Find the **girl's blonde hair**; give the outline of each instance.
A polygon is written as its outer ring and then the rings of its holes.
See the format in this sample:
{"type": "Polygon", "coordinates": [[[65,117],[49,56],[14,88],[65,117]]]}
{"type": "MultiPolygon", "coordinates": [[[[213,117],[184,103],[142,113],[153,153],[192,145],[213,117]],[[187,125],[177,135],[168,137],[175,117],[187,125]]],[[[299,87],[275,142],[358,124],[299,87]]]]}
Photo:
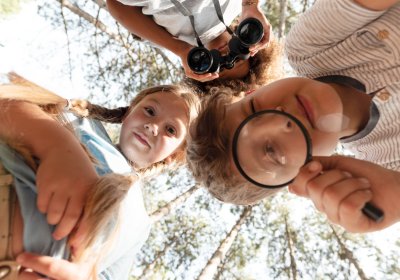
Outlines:
{"type": "MultiPolygon", "coordinates": [[[[197,96],[188,89],[180,86],[175,85],[157,86],[146,89],[138,93],[129,106],[111,109],[96,105],[84,100],[75,100],[69,101],[33,83],[28,81],[14,73],[9,73],[9,78],[12,84],[0,85],[0,99],[16,100],[28,102],[38,105],[42,110],[50,115],[56,120],[60,122],[73,133],[73,127],[64,119],[62,114],[67,106],[71,111],[83,117],[88,117],[97,119],[102,121],[116,123],[121,123],[124,117],[149,94],[159,92],[163,92],[176,95],[184,100],[188,110],[189,124],[193,121],[197,115],[199,108],[199,100],[197,96]]],[[[82,245],[84,249],[78,256],[74,256],[73,261],[79,262],[94,258],[92,250],[95,250],[96,238],[102,231],[106,230],[110,227],[111,217],[118,217],[119,205],[136,179],[136,176],[128,176],[111,173],[101,177],[92,189],[85,207],[85,212],[90,218],[88,221],[88,231],[92,234],[86,238],[82,245]]],[[[36,168],[33,164],[32,156],[26,148],[14,143],[7,143],[12,147],[22,154],[32,168],[36,168]]],[[[185,154],[184,149],[186,146],[186,140],[182,145],[180,150],[176,152],[173,161],[176,163],[183,163],[185,159],[185,154]]],[[[140,171],[146,174],[150,172],[159,170],[166,165],[162,163],[155,163],[150,167],[140,171]]],[[[95,279],[96,273],[94,269],[91,276],[95,279]]],[[[104,247],[110,247],[109,241],[104,247]]]]}

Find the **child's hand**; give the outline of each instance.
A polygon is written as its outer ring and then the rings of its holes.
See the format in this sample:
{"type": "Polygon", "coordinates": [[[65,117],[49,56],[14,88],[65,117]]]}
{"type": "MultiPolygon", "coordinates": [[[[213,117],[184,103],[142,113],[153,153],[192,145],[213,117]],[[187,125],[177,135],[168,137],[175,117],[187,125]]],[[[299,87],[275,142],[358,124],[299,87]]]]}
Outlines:
{"type": "Polygon", "coordinates": [[[318,209],[326,214],[329,220],[342,226],[347,230],[353,232],[366,232],[379,230],[387,227],[400,220],[400,207],[397,201],[400,196],[400,173],[386,169],[378,165],[348,157],[338,156],[332,157],[315,157],[314,161],[303,167],[293,183],[289,187],[289,191],[301,196],[310,198],[318,209]],[[364,215],[361,210],[365,205],[365,203],[370,202],[384,211],[385,216],[382,222],[376,223],[364,215]]]}
{"type": "Polygon", "coordinates": [[[264,31],[264,35],[260,42],[254,45],[249,48],[251,57],[252,56],[254,56],[259,50],[264,48],[267,47],[270,40],[271,32],[271,26],[264,14],[256,4],[252,4],[254,5],[250,5],[242,6],[242,11],[240,19],[240,22],[247,18],[252,17],[257,19],[262,23],[264,31]]]}
{"type": "Polygon", "coordinates": [[[187,44],[186,48],[182,48],[180,53],[176,54],[181,58],[183,68],[186,76],[192,79],[193,79],[197,80],[201,82],[205,82],[213,80],[219,77],[218,73],[197,74],[191,70],[187,62],[188,54],[190,51],[194,46],[188,45],[187,44]]]}
{"type": "Polygon", "coordinates": [[[18,276],[18,280],[30,280],[49,279],[44,277],[48,277],[52,279],[59,280],[82,280],[89,279],[91,270],[93,266],[88,263],[72,263],[66,260],[58,259],[47,256],[36,255],[29,253],[21,253],[17,258],[17,262],[25,268],[18,276]],[[38,273],[43,274],[40,276],[38,273]]]}
{"type": "Polygon", "coordinates": [[[47,214],[47,220],[49,224],[57,225],[52,237],[58,240],[68,235],[80,219],[86,200],[86,196],[89,190],[96,182],[98,177],[92,163],[89,158],[79,145],[74,146],[72,145],[59,145],[50,149],[48,154],[44,157],[42,157],[37,172],[37,179],[38,195],[37,206],[40,211],[47,214]]]}

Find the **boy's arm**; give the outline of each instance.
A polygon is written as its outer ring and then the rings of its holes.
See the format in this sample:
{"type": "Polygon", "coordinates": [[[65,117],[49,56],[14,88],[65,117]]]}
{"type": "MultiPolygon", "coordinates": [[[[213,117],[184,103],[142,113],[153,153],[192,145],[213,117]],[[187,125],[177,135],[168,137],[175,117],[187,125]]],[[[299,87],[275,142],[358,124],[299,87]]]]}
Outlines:
{"type": "Polygon", "coordinates": [[[47,213],[48,224],[59,224],[52,236],[56,239],[60,239],[68,234],[74,227],[81,215],[86,199],[86,195],[90,187],[96,182],[98,177],[92,163],[80,144],[75,135],[45,113],[36,105],[27,102],[0,100],[0,138],[27,148],[32,155],[40,160],[36,175],[36,181],[38,196],[37,206],[40,212],[47,213]]]}
{"type": "Polygon", "coordinates": [[[107,0],[107,6],[109,11],[112,16],[130,32],[161,47],[170,51],[180,57],[185,72],[188,77],[201,81],[206,81],[214,79],[218,77],[218,74],[211,74],[211,73],[200,75],[193,73],[187,64],[187,55],[193,46],[172,36],[167,30],[157,24],[152,17],[142,13],[142,7],[125,5],[116,0],[107,0]]]}
{"type": "MultiPolygon", "coordinates": [[[[373,21],[386,11],[377,11],[371,10],[351,0],[317,0],[313,6],[302,15],[292,27],[286,38],[285,49],[290,62],[302,61],[306,59],[311,58],[316,54],[323,52],[331,47],[335,46],[340,42],[350,36],[356,31],[373,21]]],[[[364,0],[358,0],[366,3],[370,1],[364,0]]]]}
{"type": "Polygon", "coordinates": [[[389,8],[399,2],[399,0],[352,0],[362,6],[371,10],[380,11],[385,10],[389,8]]]}
{"type": "Polygon", "coordinates": [[[309,198],[313,201],[317,209],[326,214],[329,220],[344,227],[347,230],[353,232],[368,232],[380,230],[390,226],[400,220],[400,206],[398,202],[400,195],[400,173],[369,162],[343,156],[332,156],[330,157],[315,157],[314,161],[303,167],[293,183],[289,186],[289,190],[293,193],[297,195],[309,198]],[[373,221],[365,216],[361,210],[367,202],[371,202],[375,206],[381,209],[384,213],[384,217],[382,221],[378,223],[373,221]]]}

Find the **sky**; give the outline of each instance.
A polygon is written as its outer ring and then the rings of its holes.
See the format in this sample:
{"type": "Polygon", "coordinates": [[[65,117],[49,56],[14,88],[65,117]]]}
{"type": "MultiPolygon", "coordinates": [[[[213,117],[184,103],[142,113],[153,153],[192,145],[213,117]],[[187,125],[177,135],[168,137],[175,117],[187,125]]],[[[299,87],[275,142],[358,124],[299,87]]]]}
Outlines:
{"type": "Polygon", "coordinates": [[[22,6],[21,10],[18,14],[10,16],[0,21],[0,73],[5,73],[9,71],[14,71],[28,79],[55,92],[56,93],[67,98],[83,98],[88,95],[88,91],[84,85],[83,75],[80,69],[74,69],[71,81],[64,65],[68,65],[68,58],[67,41],[65,33],[60,29],[56,29],[48,24],[45,19],[37,14],[37,5],[36,1],[30,1],[22,6]]]}

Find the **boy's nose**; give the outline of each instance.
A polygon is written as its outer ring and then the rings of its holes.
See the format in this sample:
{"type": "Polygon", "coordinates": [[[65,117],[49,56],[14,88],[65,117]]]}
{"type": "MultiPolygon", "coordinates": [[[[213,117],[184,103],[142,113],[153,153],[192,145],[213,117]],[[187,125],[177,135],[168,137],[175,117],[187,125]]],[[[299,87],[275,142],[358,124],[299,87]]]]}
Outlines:
{"type": "Polygon", "coordinates": [[[148,123],[144,125],[145,129],[154,136],[157,136],[158,134],[158,126],[156,124],[152,123],[148,123]]]}

